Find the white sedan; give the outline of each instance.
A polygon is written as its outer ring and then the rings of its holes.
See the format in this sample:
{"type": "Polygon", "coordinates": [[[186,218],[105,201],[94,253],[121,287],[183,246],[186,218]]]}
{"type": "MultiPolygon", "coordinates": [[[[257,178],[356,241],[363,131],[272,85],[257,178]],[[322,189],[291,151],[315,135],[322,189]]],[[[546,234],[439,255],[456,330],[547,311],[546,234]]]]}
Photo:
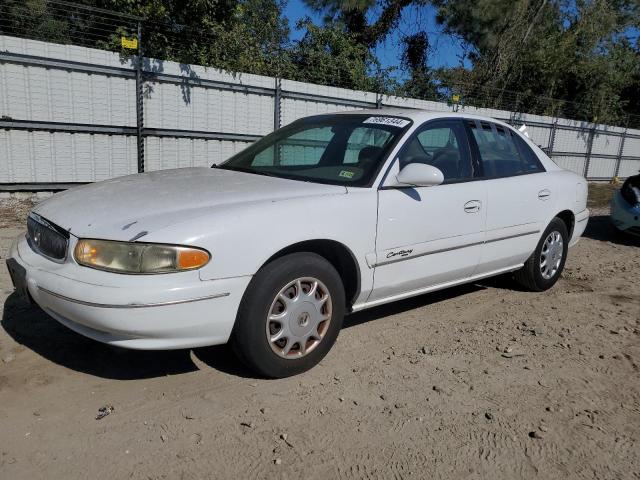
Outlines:
{"type": "Polygon", "coordinates": [[[308,117],[281,128],[219,165],[138,174],[87,185],[54,196],[35,207],[28,217],[27,230],[12,246],[8,266],[18,293],[36,302],[49,315],[78,333],[109,344],[136,349],[173,349],[232,343],[241,360],[266,377],[282,377],[308,370],[325,356],[338,337],[344,314],[507,272],[529,290],[542,291],[552,287],[562,272],[569,247],[578,241],[588,222],[586,179],[559,167],[527,138],[503,122],[471,115],[410,110],[372,110],[308,117]]]}

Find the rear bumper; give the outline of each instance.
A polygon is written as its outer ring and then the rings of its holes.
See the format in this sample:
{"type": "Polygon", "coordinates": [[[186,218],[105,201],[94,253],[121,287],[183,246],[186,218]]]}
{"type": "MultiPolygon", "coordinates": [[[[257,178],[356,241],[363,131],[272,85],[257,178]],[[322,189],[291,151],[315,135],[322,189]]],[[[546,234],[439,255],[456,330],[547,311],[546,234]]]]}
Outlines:
{"type": "Polygon", "coordinates": [[[27,289],[32,299],[46,312],[55,319],[78,333],[105,343],[133,349],[174,349],[219,344],[227,342],[234,324],[239,303],[251,277],[239,277],[201,282],[197,273],[139,276],[123,275],[94,271],[78,265],[70,259],[65,265],[56,264],[33,252],[22,235],[14,242],[9,256],[25,269],[27,289]]]}
{"type": "Polygon", "coordinates": [[[590,213],[588,209],[586,209],[581,212],[575,215],[575,222],[571,239],[569,243],[570,247],[576,244],[585,231],[588,221],[590,213]]]}

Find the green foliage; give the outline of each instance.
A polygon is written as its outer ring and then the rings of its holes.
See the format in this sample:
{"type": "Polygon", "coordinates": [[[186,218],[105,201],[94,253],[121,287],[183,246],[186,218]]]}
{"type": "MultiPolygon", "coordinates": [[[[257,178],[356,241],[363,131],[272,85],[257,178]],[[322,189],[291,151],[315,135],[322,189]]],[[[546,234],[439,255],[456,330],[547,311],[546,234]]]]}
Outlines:
{"type": "Polygon", "coordinates": [[[273,73],[280,63],[280,56],[289,35],[288,24],[281,14],[282,4],[272,0],[180,0],[171,2],[160,0],[143,0],[139,2],[130,0],[103,0],[99,6],[117,11],[129,13],[144,17],[143,30],[144,41],[143,46],[145,56],[193,64],[212,66],[236,72],[240,71],[268,75],[273,73]]]}
{"type": "Polygon", "coordinates": [[[353,35],[345,32],[341,27],[335,24],[330,24],[324,27],[316,26],[308,19],[301,22],[297,27],[306,29],[305,35],[292,47],[290,55],[290,72],[295,79],[318,84],[373,91],[377,91],[379,87],[376,83],[376,77],[370,73],[378,67],[376,59],[368,48],[355,40],[353,35]]]}
{"type": "Polygon", "coordinates": [[[429,40],[426,32],[419,32],[415,34],[403,37],[404,49],[402,60],[402,65],[409,73],[409,77],[398,90],[398,94],[410,97],[419,97],[433,99],[438,98],[439,94],[434,73],[428,66],[428,60],[429,40]]]}
{"type": "Polygon", "coordinates": [[[633,45],[626,35],[631,29],[640,27],[640,14],[637,0],[434,0],[438,7],[438,19],[449,32],[461,36],[472,48],[470,56],[474,67],[460,79],[450,74],[447,79],[450,85],[458,83],[493,87],[495,101],[499,104],[510,91],[521,92],[516,100],[520,110],[563,115],[604,122],[624,122],[625,111],[639,114],[637,94],[640,90],[639,75],[638,44],[633,45]],[[567,101],[555,102],[549,98],[559,98],[567,101]]]}

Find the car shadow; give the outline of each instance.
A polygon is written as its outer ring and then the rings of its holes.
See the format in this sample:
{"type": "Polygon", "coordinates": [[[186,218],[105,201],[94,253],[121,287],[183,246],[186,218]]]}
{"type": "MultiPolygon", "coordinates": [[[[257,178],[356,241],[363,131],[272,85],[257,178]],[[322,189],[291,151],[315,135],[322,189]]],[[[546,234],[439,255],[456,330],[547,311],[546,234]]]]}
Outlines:
{"type": "Polygon", "coordinates": [[[353,313],[345,317],[343,328],[345,329],[357,326],[386,317],[399,314],[422,307],[437,303],[454,298],[463,296],[486,288],[483,284],[477,283],[470,283],[433,292],[424,294],[398,301],[371,308],[363,311],[353,313]]]}
{"type": "MultiPolygon", "coordinates": [[[[152,351],[131,350],[107,345],[87,338],[67,328],[48,315],[36,305],[24,305],[15,293],[6,299],[0,324],[15,341],[50,361],[76,371],[107,379],[124,380],[146,379],[194,372],[202,368],[194,360],[223,373],[237,377],[255,379],[260,378],[247,368],[237,359],[230,346],[225,345],[178,350],[152,351]]],[[[351,314],[345,318],[343,328],[347,329],[390,316],[458,297],[490,287],[510,289],[514,286],[509,279],[498,277],[492,280],[458,286],[383,305],[351,314]]]]}
{"type": "Polygon", "coordinates": [[[107,379],[126,380],[145,379],[194,372],[202,368],[194,363],[192,355],[207,366],[227,374],[244,378],[258,378],[239,361],[229,346],[225,345],[191,349],[148,351],[127,349],[107,345],[80,335],[61,324],[36,305],[25,305],[14,292],[6,299],[0,324],[12,339],[50,361],[76,371],[107,379]]]}
{"type": "Polygon", "coordinates": [[[612,224],[608,215],[597,215],[589,218],[589,220],[585,231],[583,235],[584,237],[600,241],[610,242],[615,244],[629,246],[640,246],[640,237],[636,237],[619,231],[612,224]]]}
{"type": "Polygon", "coordinates": [[[6,332],[18,343],[30,349],[48,360],[73,370],[104,378],[121,380],[142,379],[189,372],[197,370],[189,355],[189,350],[161,351],[135,351],[114,347],[94,341],[76,333],[57,322],[37,306],[27,306],[13,293],[5,300],[1,324],[6,332]]]}

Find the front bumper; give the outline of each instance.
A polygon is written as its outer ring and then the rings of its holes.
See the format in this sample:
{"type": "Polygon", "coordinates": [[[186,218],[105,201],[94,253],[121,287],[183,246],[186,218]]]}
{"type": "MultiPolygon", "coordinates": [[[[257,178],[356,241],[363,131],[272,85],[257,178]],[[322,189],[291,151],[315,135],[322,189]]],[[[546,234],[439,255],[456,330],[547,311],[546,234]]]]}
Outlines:
{"type": "Polygon", "coordinates": [[[613,195],[610,205],[610,217],[614,226],[621,231],[631,234],[640,235],[640,205],[632,206],[622,197],[619,189],[613,195]]]}
{"type": "Polygon", "coordinates": [[[226,343],[231,333],[242,296],[251,278],[248,276],[206,281],[201,281],[197,271],[162,275],[125,275],[99,271],[79,266],[71,259],[62,264],[55,263],[34,252],[29,246],[23,234],[13,242],[9,256],[26,270],[26,285],[30,296],[42,309],[55,319],[78,333],[105,343],[133,349],[178,349],[226,343]]]}

